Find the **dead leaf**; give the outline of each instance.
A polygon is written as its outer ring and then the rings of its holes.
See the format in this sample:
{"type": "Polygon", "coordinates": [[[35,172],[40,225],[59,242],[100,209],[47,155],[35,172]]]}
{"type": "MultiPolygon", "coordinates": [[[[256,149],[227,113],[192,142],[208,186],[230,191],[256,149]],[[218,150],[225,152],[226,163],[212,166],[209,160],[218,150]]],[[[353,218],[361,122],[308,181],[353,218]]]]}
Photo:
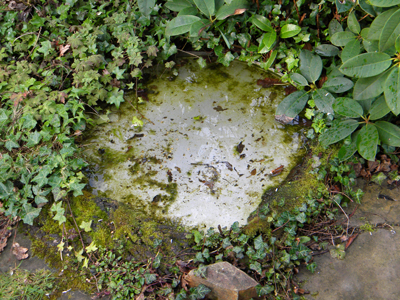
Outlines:
{"type": "Polygon", "coordinates": [[[235,9],[234,15],[239,15],[244,13],[247,9],[241,8],[243,9],[235,9]]]}
{"type": "Polygon", "coordinates": [[[22,260],[28,258],[29,254],[27,253],[28,251],[28,249],[20,246],[18,243],[13,243],[12,249],[12,253],[15,255],[18,260],[22,260]]]}
{"type": "Polygon", "coordinates": [[[356,238],[358,236],[358,232],[357,234],[355,234],[348,238],[348,239],[345,246],[345,250],[347,250],[347,249],[352,243],[356,238]]]}
{"type": "Polygon", "coordinates": [[[7,245],[7,241],[8,239],[11,235],[11,231],[7,230],[4,232],[0,232],[0,233],[2,236],[0,238],[0,253],[2,252],[7,245]]]}
{"type": "Polygon", "coordinates": [[[297,88],[292,85],[291,85],[285,88],[285,95],[287,96],[296,91],[297,91],[297,88]]]}
{"type": "Polygon", "coordinates": [[[266,79],[261,79],[257,80],[257,85],[259,85],[265,88],[271,87],[278,84],[282,84],[282,83],[279,79],[273,78],[264,78],[266,79]]]}
{"type": "Polygon", "coordinates": [[[294,118],[289,117],[285,115],[275,115],[275,120],[285,125],[290,123],[292,122],[294,118]]]}
{"type": "Polygon", "coordinates": [[[255,175],[256,175],[256,169],[253,169],[250,173],[252,176],[255,175]]]}
{"type": "Polygon", "coordinates": [[[65,45],[66,46],[62,45],[59,46],[60,56],[61,57],[70,49],[71,45],[69,44],[65,45]]]}

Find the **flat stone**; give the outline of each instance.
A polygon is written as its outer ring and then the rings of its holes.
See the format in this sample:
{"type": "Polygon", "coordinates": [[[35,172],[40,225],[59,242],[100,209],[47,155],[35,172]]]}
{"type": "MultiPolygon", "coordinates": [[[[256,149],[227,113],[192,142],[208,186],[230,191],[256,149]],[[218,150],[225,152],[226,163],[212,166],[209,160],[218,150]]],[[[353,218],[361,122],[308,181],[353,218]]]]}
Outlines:
{"type": "Polygon", "coordinates": [[[208,287],[212,290],[207,296],[211,299],[226,300],[237,300],[260,299],[258,296],[255,288],[259,283],[239,269],[227,262],[220,262],[207,266],[205,278],[196,275],[194,270],[190,271],[186,279],[191,287],[194,287],[202,284],[208,287]]]}
{"type": "Polygon", "coordinates": [[[326,300],[349,299],[355,300],[378,299],[386,300],[399,299],[400,289],[400,253],[397,248],[400,243],[400,227],[394,227],[394,230],[379,229],[373,233],[365,232],[358,236],[351,246],[346,251],[346,256],[344,260],[339,260],[332,257],[328,254],[313,258],[317,264],[317,268],[314,274],[302,268],[296,279],[300,284],[302,288],[309,291],[311,295],[305,295],[306,299],[320,300],[326,300]]]}
{"type": "MultiPolygon", "coordinates": [[[[373,225],[384,223],[398,225],[400,222],[400,187],[390,187],[385,184],[380,185],[370,182],[370,183],[359,187],[364,191],[364,195],[361,201],[361,205],[357,209],[354,215],[350,219],[349,226],[354,227],[363,225],[367,222],[373,225]],[[387,200],[392,199],[394,200],[387,200]]],[[[355,207],[356,203],[351,203],[346,211],[350,214],[355,207]]]]}

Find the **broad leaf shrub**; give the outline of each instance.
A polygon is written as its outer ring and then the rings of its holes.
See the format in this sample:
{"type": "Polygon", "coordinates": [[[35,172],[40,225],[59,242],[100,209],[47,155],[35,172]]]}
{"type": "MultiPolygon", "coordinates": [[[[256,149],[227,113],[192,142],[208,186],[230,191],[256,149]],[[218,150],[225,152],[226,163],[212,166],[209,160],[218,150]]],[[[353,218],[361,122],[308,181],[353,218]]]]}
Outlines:
{"type": "Polygon", "coordinates": [[[277,115],[285,115],[292,118],[301,112],[307,103],[317,107],[319,111],[331,115],[329,122],[330,128],[325,128],[319,139],[324,147],[344,140],[344,144],[339,153],[339,159],[344,160],[350,158],[356,151],[367,160],[374,160],[380,144],[385,152],[389,152],[400,146],[400,128],[391,122],[400,112],[400,83],[399,79],[400,57],[400,31],[400,10],[396,1],[370,1],[370,5],[361,0],[359,4],[338,5],[338,11],[349,11],[344,30],[341,24],[335,19],[330,22],[327,34],[331,44],[325,43],[316,46],[313,53],[307,50],[300,50],[300,66],[296,73],[290,73],[290,79],[300,87],[306,87],[290,95],[281,102],[277,110],[277,115]],[[316,83],[321,77],[324,69],[327,75],[327,79],[320,88],[316,83]],[[360,23],[358,19],[369,14],[368,18],[360,23]]]}

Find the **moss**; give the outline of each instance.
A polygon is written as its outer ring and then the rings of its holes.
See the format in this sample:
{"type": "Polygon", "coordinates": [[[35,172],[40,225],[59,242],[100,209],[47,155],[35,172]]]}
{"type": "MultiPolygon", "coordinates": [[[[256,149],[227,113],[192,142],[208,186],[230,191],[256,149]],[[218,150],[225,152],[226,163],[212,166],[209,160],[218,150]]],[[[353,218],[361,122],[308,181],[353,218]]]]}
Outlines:
{"type": "MultiPolygon", "coordinates": [[[[330,157],[338,151],[338,147],[324,149],[317,145],[312,147],[312,149],[301,164],[295,167],[288,176],[284,184],[277,186],[268,188],[264,193],[262,197],[262,201],[259,206],[260,207],[267,204],[272,212],[279,214],[285,211],[291,211],[299,206],[311,198],[317,198],[321,197],[323,193],[328,193],[323,181],[319,180],[312,166],[312,153],[316,153],[319,155],[321,164],[320,169],[327,168],[330,157]]],[[[250,215],[248,222],[244,229],[249,235],[259,232],[269,233],[270,229],[270,225],[264,215],[261,217],[257,210],[250,215]]]]}

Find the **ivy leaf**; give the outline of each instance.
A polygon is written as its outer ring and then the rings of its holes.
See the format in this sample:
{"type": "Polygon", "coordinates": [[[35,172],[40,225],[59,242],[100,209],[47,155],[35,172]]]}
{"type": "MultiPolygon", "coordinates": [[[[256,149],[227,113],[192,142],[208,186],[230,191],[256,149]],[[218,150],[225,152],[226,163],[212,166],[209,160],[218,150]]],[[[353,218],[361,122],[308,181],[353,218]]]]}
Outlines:
{"type": "Polygon", "coordinates": [[[113,104],[118,108],[123,101],[124,103],[123,91],[116,87],[115,86],[111,92],[108,92],[107,97],[108,95],[107,103],[112,104],[113,104]]]}
{"type": "Polygon", "coordinates": [[[84,249],[79,250],[81,251],[75,252],[75,257],[77,258],[78,262],[80,262],[84,259],[83,252],[84,249]]]}
{"type": "Polygon", "coordinates": [[[360,131],[357,137],[357,147],[358,151],[363,158],[370,161],[374,161],[377,152],[377,148],[379,140],[379,134],[377,128],[372,124],[366,124],[360,131]]]}
{"type": "Polygon", "coordinates": [[[157,275],[155,274],[145,273],[144,275],[146,282],[146,284],[150,284],[155,281],[156,281],[157,277],[157,275]]]}
{"type": "Polygon", "coordinates": [[[258,295],[260,296],[267,295],[274,291],[275,290],[274,286],[270,285],[266,284],[268,285],[262,286],[258,285],[257,287],[256,285],[256,290],[258,295]]]}
{"type": "Polygon", "coordinates": [[[38,174],[31,180],[35,182],[36,182],[38,187],[40,188],[41,187],[48,183],[48,180],[47,175],[50,173],[45,169],[41,169],[38,174]]]}
{"type": "Polygon", "coordinates": [[[40,133],[36,131],[28,133],[28,137],[27,144],[24,146],[29,147],[33,147],[33,146],[38,144],[40,141],[42,137],[40,133]]]}
{"type": "Polygon", "coordinates": [[[226,54],[218,59],[218,62],[227,67],[230,65],[230,64],[235,58],[229,50],[226,54]]]}
{"type": "Polygon", "coordinates": [[[64,216],[65,212],[65,210],[62,206],[62,202],[61,201],[57,203],[54,203],[51,208],[51,212],[55,212],[56,214],[53,218],[54,220],[59,221],[59,225],[60,225],[66,222],[66,217],[64,216]]]}
{"type": "Polygon", "coordinates": [[[211,292],[211,289],[206,286],[202,284],[201,284],[194,288],[191,288],[190,291],[189,299],[192,300],[202,299],[205,298],[206,295],[211,292]]]}
{"type": "Polygon", "coordinates": [[[41,208],[34,208],[31,204],[27,203],[26,202],[23,206],[24,210],[24,216],[22,219],[24,223],[31,225],[33,225],[33,221],[39,214],[41,210],[41,208]]]}
{"type": "Polygon", "coordinates": [[[256,261],[254,263],[250,264],[250,269],[255,271],[261,275],[262,275],[262,268],[260,263],[256,261]]]}
{"type": "Polygon", "coordinates": [[[85,248],[87,253],[93,252],[97,250],[98,249],[93,240],[90,245],[85,248]]]}
{"type": "Polygon", "coordinates": [[[5,143],[5,147],[10,151],[14,148],[19,148],[19,144],[12,140],[7,140],[5,143]]]}
{"type": "Polygon", "coordinates": [[[28,129],[28,130],[32,129],[36,126],[37,122],[34,118],[32,114],[28,114],[23,116],[24,122],[22,128],[24,129],[28,129]]]}
{"type": "Polygon", "coordinates": [[[330,253],[333,258],[344,259],[346,254],[345,251],[345,245],[343,244],[339,244],[341,245],[337,245],[336,248],[330,250],[330,253]]]}
{"type": "Polygon", "coordinates": [[[116,79],[120,80],[124,79],[123,74],[126,70],[127,69],[121,69],[117,66],[113,71],[113,75],[114,74],[116,75],[116,79]]]}
{"type": "Polygon", "coordinates": [[[41,47],[36,51],[43,53],[45,57],[48,56],[53,49],[52,48],[51,42],[49,41],[44,41],[42,42],[41,43],[41,47]]]}
{"type": "Polygon", "coordinates": [[[92,220],[91,220],[88,222],[82,221],[81,225],[79,227],[84,230],[86,231],[84,232],[88,232],[92,230],[91,228],[92,222],[92,220]]]}

